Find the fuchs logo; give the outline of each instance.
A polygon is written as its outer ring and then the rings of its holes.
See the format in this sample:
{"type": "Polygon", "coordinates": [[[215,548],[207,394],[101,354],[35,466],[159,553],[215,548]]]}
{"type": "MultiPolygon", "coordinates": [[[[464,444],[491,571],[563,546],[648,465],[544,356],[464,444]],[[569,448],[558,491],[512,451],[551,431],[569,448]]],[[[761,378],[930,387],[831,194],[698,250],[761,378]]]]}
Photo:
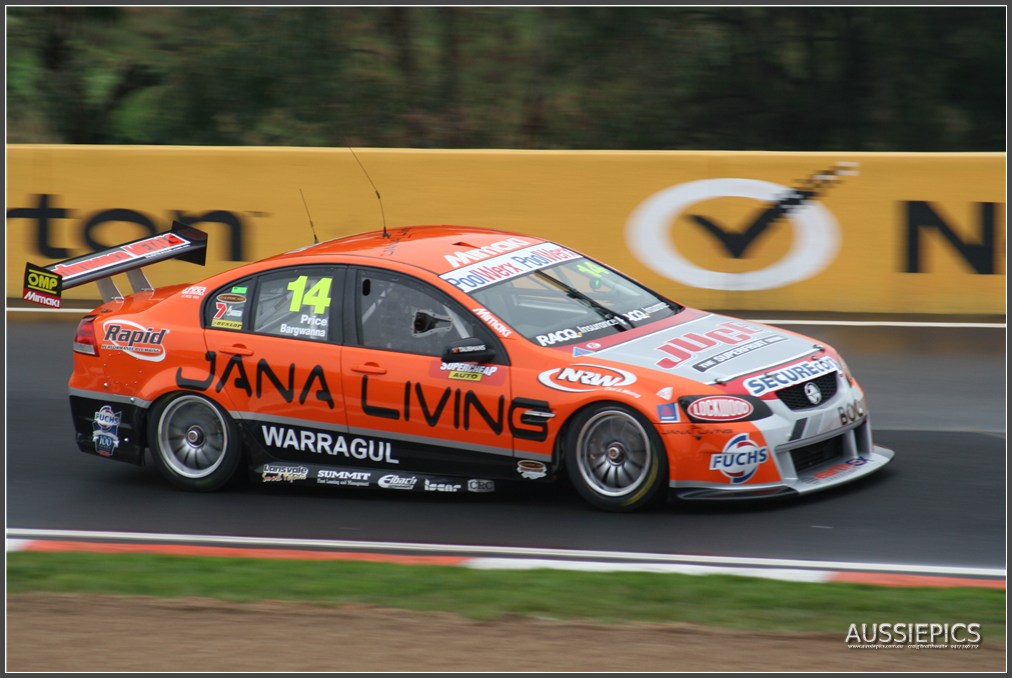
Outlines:
{"type": "Polygon", "coordinates": [[[695,419],[709,421],[731,421],[743,419],[752,414],[754,408],[752,404],[740,398],[728,396],[709,396],[693,401],[686,410],[695,419]]]}
{"type": "Polygon", "coordinates": [[[588,364],[575,364],[562,368],[556,368],[542,372],[538,378],[540,383],[552,389],[569,392],[584,392],[625,386],[636,382],[636,376],[629,372],[620,369],[588,364]]]}
{"type": "Polygon", "coordinates": [[[165,336],[170,330],[164,329],[156,331],[150,327],[145,328],[141,325],[131,321],[120,321],[113,323],[106,323],[102,348],[108,350],[121,350],[138,359],[155,362],[164,360],[166,353],[162,344],[165,336]]]}
{"type": "Polygon", "coordinates": [[[760,446],[750,439],[748,433],[742,433],[731,438],[721,453],[712,455],[709,470],[718,470],[731,480],[732,485],[743,484],[752,478],[760,465],[769,459],[768,448],[760,446]]]}
{"type": "Polygon", "coordinates": [[[414,476],[407,477],[395,475],[385,475],[377,481],[378,486],[385,489],[412,490],[417,483],[418,478],[414,476]]]}
{"type": "Polygon", "coordinates": [[[102,456],[111,456],[119,445],[118,428],[123,413],[114,413],[110,406],[104,405],[95,413],[93,421],[93,440],[98,454],[102,456]]]}

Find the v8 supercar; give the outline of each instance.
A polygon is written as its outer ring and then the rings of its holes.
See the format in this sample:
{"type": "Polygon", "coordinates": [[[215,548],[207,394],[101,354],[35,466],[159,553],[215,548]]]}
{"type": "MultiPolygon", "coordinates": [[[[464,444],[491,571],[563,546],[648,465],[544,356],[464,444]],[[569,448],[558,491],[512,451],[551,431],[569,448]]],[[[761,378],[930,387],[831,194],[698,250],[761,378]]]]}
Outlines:
{"type": "Polygon", "coordinates": [[[858,479],[885,466],[894,452],[874,445],[864,394],[835,349],[797,333],[683,306],[572,249],[531,236],[474,228],[423,225],[340,238],[251,263],[191,284],[152,289],[140,267],[175,256],[203,264],[206,234],[178,223],[170,231],[45,267],[26,265],[24,299],[59,307],[63,289],[96,280],[106,301],[82,318],[73,341],[74,367],[68,390],[78,446],[82,451],[139,465],[152,460],[168,481],[187,490],[217,490],[242,470],[261,481],[445,493],[490,492],[501,481],[540,482],[567,476],[586,501],[609,512],[638,510],[671,494],[694,500],[806,494],[858,479]],[[109,276],[126,271],[136,291],[123,297],[109,276]]]}

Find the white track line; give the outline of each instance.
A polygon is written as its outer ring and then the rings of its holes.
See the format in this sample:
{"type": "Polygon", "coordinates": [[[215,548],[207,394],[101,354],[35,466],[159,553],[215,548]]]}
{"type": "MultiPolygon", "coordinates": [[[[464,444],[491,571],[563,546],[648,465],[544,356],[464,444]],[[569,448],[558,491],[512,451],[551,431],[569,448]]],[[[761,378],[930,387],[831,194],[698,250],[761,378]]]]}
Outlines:
{"type": "Polygon", "coordinates": [[[186,543],[270,547],[294,547],[318,549],[343,549],[381,551],[409,551],[413,552],[478,554],[501,556],[525,556],[590,560],[599,559],[610,561],[704,564],[726,566],[751,566],[779,568],[819,569],[992,577],[1006,577],[1006,570],[996,568],[880,563],[863,563],[741,557],[700,556],[559,549],[545,549],[521,547],[497,547],[443,544],[417,544],[413,543],[273,538],[92,531],[58,530],[40,530],[8,528],[6,532],[8,539],[99,539],[141,542],[181,542],[186,543]]]}

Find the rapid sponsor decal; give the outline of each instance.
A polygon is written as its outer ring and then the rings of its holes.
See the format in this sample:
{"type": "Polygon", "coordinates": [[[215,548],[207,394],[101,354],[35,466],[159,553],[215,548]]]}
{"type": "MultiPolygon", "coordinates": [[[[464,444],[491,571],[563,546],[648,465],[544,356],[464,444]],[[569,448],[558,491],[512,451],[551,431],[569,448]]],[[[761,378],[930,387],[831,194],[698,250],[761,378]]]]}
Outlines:
{"type": "Polygon", "coordinates": [[[806,381],[819,376],[840,370],[839,365],[831,358],[826,357],[797,363],[785,367],[770,371],[758,376],[749,378],[744,381],[744,386],[750,395],[759,396],[770,391],[774,391],[806,381]]]}
{"type": "Polygon", "coordinates": [[[102,456],[111,456],[119,445],[118,428],[121,421],[122,413],[113,411],[110,405],[104,405],[94,414],[93,423],[93,434],[92,438],[97,453],[102,456]]]}
{"type": "Polygon", "coordinates": [[[159,362],[165,360],[166,352],[163,343],[165,336],[169,333],[168,329],[155,330],[151,327],[145,327],[135,322],[125,321],[105,322],[102,348],[106,350],[120,350],[137,359],[154,362],[159,362]]]}
{"type": "Polygon", "coordinates": [[[524,479],[539,479],[547,476],[547,466],[542,462],[530,460],[521,460],[517,462],[517,471],[524,479]]]}
{"type": "Polygon", "coordinates": [[[566,367],[549,369],[539,374],[538,379],[541,384],[550,388],[561,391],[578,393],[606,389],[616,389],[636,382],[636,376],[624,370],[596,365],[577,363],[566,367]]]}
{"type": "Polygon", "coordinates": [[[748,433],[742,433],[730,439],[721,453],[713,454],[710,461],[710,470],[717,470],[730,479],[731,483],[736,485],[745,483],[753,477],[760,465],[769,459],[768,448],[759,445],[750,438],[748,433]]]}
{"type": "Polygon", "coordinates": [[[392,456],[392,443],[386,441],[356,437],[348,438],[341,434],[302,428],[293,428],[284,426],[261,424],[261,431],[263,442],[267,447],[334,456],[342,456],[349,460],[370,461],[378,463],[399,464],[399,460],[392,456]]]}
{"type": "Polygon", "coordinates": [[[505,396],[499,395],[493,404],[482,401],[474,391],[447,386],[434,392],[426,389],[418,382],[406,381],[403,388],[403,405],[398,409],[372,404],[368,401],[369,381],[367,376],[362,376],[360,405],[365,415],[390,420],[419,421],[419,416],[430,427],[452,424],[455,429],[471,430],[472,426],[481,426],[500,436],[507,424],[512,437],[540,442],[548,438],[548,422],[546,418],[538,418],[535,422],[523,416],[530,409],[552,413],[547,401],[524,398],[512,398],[507,409],[505,396]]]}
{"type": "Polygon", "coordinates": [[[402,476],[393,474],[383,476],[377,481],[377,485],[381,488],[385,489],[404,490],[413,490],[418,480],[417,476],[402,476]]]}
{"type": "Polygon", "coordinates": [[[262,469],[261,477],[264,482],[294,482],[308,479],[309,469],[303,466],[293,466],[277,464],[265,464],[262,469]]]}
{"type": "Polygon", "coordinates": [[[470,293],[492,284],[520,276],[567,260],[580,259],[580,255],[566,248],[550,243],[545,243],[524,248],[521,250],[487,259],[488,253],[480,258],[486,259],[439,276],[463,291],[470,293]]]}
{"type": "Polygon", "coordinates": [[[754,411],[753,405],[748,401],[732,396],[709,396],[693,401],[687,408],[688,414],[695,419],[707,421],[732,421],[748,418],[754,411]]]}
{"type": "Polygon", "coordinates": [[[183,376],[183,368],[177,368],[175,377],[176,385],[187,390],[204,391],[213,387],[216,392],[221,392],[226,386],[243,391],[249,397],[263,398],[267,384],[289,404],[297,400],[300,405],[304,404],[310,396],[319,401],[326,403],[329,409],[334,409],[334,400],[327,383],[324,369],[319,365],[314,365],[304,377],[296,378],[296,363],[290,363],[286,370],[287,381],[286,383],[262,357],[255,366],[255,379],[251,382],[243,357],[239,355],[232,355],[221,367],[217,359],[217,353],[209,350],[205,355],[207,376],[197,379],[193,379],[183,376]],[[302,389],[295,390],[300,384],[302,389]]]}
{"type": "Polygon", "coordinates": [[[501,321],[487,309],[479,307],[471,309],[473,313],[501,336],[506,337],[511,336],[513,332],[501,321]]]}
{"type": "Polygon", "coordinates": [[[487,493],[495,491],[495,484],[493,480],[475,479],[469,479],[467,482],[467,491],[475,493],[487,493]]]}
{"type": "Polygon", "coordinates": [[[343,486],[369,487],[373,473],[365,471],[355,471],[331,469],[318,469],[316,473],[316,483],[343,486]]]}

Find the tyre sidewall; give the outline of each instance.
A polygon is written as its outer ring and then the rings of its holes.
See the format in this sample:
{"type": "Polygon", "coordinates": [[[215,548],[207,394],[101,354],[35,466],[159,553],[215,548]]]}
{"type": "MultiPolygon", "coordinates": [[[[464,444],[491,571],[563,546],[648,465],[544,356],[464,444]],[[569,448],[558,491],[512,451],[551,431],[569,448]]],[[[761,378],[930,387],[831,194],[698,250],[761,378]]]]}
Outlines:
{"type": "Polygon", "coordinates": [[[235,477],[242,458],[242,449],[238,427],[227,412],[213,400],[200,395],[186,392],[171,395],[161,399],[151,411],[147,421],[147,439],[150,452],[161,475],[178,488],[191,491],[208,492],[221,489],[235,477]],[[216,469],[207,475],[199,478],[188,477],[180,474],[166,461],[160,448],[159,430],[163,423],[163,418],[168,408],[179,399],[187,396],[197,398],[207,406],[214,409],[223,421],[227,440],[222,461],[216,469]]]}
{"type": "Polygon", "coordinates": [[[587,501],[596,507],[610,512],[626,512],[635,511],[660,502],[666,495],[665,489],[668,483],[668,469],[667,454],[659,435],[651,422],[635,409],[616,402],[603,402],[588,407],[576,414],[567,430],[565,441],[565,458],[568,477],[579,494],[587,501]],[[650,451],[648,474],[642,483],[626,494],[618,496],[610,496],[602,494],[589,485],[582,476],[579,467],[577,443],[581,432],[590,420],[600,413],[609,410],[620,411],[636,419],[646,433],[650,451]]]}

